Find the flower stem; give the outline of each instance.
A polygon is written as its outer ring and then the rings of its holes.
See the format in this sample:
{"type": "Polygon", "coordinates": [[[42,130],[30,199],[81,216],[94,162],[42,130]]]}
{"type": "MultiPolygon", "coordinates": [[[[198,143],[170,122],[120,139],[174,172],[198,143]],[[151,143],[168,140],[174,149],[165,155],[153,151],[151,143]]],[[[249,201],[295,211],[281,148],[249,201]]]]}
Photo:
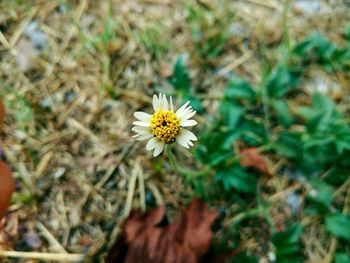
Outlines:
{"type": "Polygon", "coordinates": [[[235,225],[239,223],[243,220],[249,217],[253,217],[258,215],[262,213],[262,212],[260,207],[256,207],[254,208],[253,208],[244,212],[238,214],[230,221],[231,225],[235,225]]]}
{"type": "Polygon", "coordinates": [[[167,147],[166,150],[170,163],[175,172],[179,174],[183,175],[187,177],[187,179],[192,179],[192,178],[204,175],[206,175],[211,171],[210,167],[203,167],[205,168],[199,171],[195,171],[185,168],[182,167],[178,165],[176,158],[172,151],[170,147],[167,147]]]}

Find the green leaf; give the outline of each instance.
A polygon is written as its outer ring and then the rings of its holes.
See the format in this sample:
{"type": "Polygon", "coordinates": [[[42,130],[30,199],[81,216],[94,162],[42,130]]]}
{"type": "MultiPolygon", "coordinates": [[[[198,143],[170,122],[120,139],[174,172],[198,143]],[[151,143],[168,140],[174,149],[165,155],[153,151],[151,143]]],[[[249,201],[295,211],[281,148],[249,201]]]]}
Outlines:
{"type": "Polygon", "coordinates": [[[191,85],[190,76],[185,66],[184,59],[181,57],[179,57],[176,62],[173,69],[173,74],[169,81],[175,89],[181,91],[185,94],[189,94],[190,93],[191,85]]]}
{"type": "Polygon", "coordinates": [[[337,213],[326,217],[325,222],[326,230],[328,231],[335,236],[341,238],[343,238],[350,241],[350,216],[339,213],[337,213]]]}
{"type": "Polygon", "coordinates": [[[257,263],[259,262],[257,258],[255,257],[249,256],[244,252],[243,252],[239,253],[240,254],[234,256],[231,261],[227,261],[227,262],[238,263],[257,263]]]}
{"type": "MultiPolygon", "coordinates": [[[[299,56],[302,60],[303,64],[308,63],[318,63],[322,65],[326,70],[330,71],[339,70],[343,70],[347,68],[349,63],[350,55],[349,45],[345,48],[339,47],[333,43],[328,39],[318,33],[313,33],[313,34],[304,41],[303,41],[296,46],[293,51],[295,55],[299,56]]],[[[345,31],[346,38],[348,38],[348,31],[345,31]]]]}
{"type": "Polygon", "coordinates": [[[248,82],[245,81],[240,79],[234,79],[229,82],[225,90],[224,96],[228,99],[234,99],[241,98],[254,99],[256,94],[248,82]]]}
{"type": "Polygon", "coordinates": [[[235,190],[239,192],[250,193],[254,193],[256,190],[256,186],[257,180],[255,176],[255,175],[247,173],[243,169],[238,166],[234,166],[232,167],[223,169],[218,171],[215,176],[215,180],[216,180],[222,183],[225,191],[235,190]]]}
{"type": "Polygon", "coordinates": [[[282,232],[275,233],[272,238],[272,240],[275,245],[275,246],[280,247],[286,245],[290,245],[294,244],[298,242],[303,229],[302,225],[298,224],[296,224],[286,229],[282,232]]]}
{"type": "Polygon", "coordinates": [[[343,140],[341,138],[337,138],[335,141],[335,143],[336,149],[338,154],[343,154],[343,152],[347,150],[349,151],[350,149],[350,139],[348,135],[348,138],[347,138],[343,140]]]}
{"type": "Polygon", "coordinates": [[[267,142],[267,140],[266,135],[267,135],[264,123],[261,119],[256,118],[252,118],[246,114],[244,114],[239,123],[239,128],[241,132],[243,141],[250,146],[258,146],[263,144],[267,142]]]}
{"type": "Polygon", "coordinates": [[[345,28],[345,32],[344,33],[346,38],[350,43],[350,24],[347,24],[345,28]]]}
{"type": "Polygon", "coordinates": [[[303,150],[302,146],[301,135],[302,134],[285,131],[283,131],[279,136],[277,140],[274,145],[274,148],[277,153],[281,156],[293,159],[298,159],[296,158],[302,157],[303,150]]]}
{"type": "Polygon", "coordinates": [[[274,98],[281,97],[286,94],[289,90],[289,89],[298,85],[299,83],[299,73],[295,72],[292,72],[290,69],[283,65],[279,65],[268,77],[265,85],[267,92],[268,96],[274,98]]]}
{"type": "Polygon", "coordinates": [[[331,206],[333,199],[333,189],[326,183],[323,180],[319,179],[312,179],[310,182],[312,188],[310,192],[308,197],[312,200],[323,206],[325,207],[323,208],[328,208],[331,206]]]}
{"type": "Polygon", "coordinates": [[[336,46],[326,38],[319,33],[312,33],[308,39],[300,43],[294,48],[294,52],[300,56],[304,58],[309,59],[312,57],[320,58],[319,59],[324,62],[330,59],[336,50],[336,46]]]}
{"type": "Polygon", "coordinates": [[[300,250],[299,243],[300,236],[302,232],[303,228],[301,224],[295,224],[282,232],[276,233],[272,236],[272,241],[276,248],[276,252],[277,262],[302,262],[302,260],[299,251],[300,250]]]}
{"type": "Polygon", "coordinates": [[[334,262],[337,263],[350,263],[350,256],[344,253],[336,253],[334,259],[335,259],[334,262]]]}
{"type": "Polygon", "coordinates": [[[190,101],[191,103],[191,107],[192,105],[193,109],[200,113],[201,111],[202,113],[204,109],[199,98],[197,96],[191,95],[186,95],[186,93],[183,99],[183,103],[187,103],[185,102],[190,101]]]}
{"type": "Polygon", "coordinates": [[[203,163],[208,164],[212,166],[216,166],[227,159],[233,156],[234,154],[232,145],[235,140],[239,137],[240,133],[236,131],[229,130],[223,131],[216,129],[214,129],[202,135],[199,140],[199,144],[196,148],[196,155],[199,160],[203,163]]]}
{"type": "Polygon", "coordinates": [[[285,127],[289,127],[293,122],[293,117],[289,110],[289,106],[288,105],[285,101],[279,100],[274,100],[272,103],[274,110],[275,110],[278,117],[280,123],[285,127]]]}
{"type": "Polygon", "coordinates": [[[244,110],[241,106],[233,104],[233,103],[226,100],[224,100],[220,105],[220,112],[222,115],[224,122],[224,123],[227,127],[231,129],[235,129],[237,124],[244,112],[244,110]]]}

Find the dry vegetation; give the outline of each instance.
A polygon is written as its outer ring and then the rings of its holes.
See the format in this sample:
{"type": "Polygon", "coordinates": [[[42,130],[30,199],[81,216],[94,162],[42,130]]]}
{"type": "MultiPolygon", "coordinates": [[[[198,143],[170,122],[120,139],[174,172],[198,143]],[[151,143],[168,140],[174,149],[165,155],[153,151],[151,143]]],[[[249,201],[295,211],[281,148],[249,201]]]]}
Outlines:
{"type": "MultiPolygon", "coordinates": [[[[258,52],[260,42],[265,43],[267,56],[276,57],[275,50],[284,37],[284,30],[287,26],[292,42],[301,39],[316,29],[340,44],[343,27],[349,20],[350,9],[348,0],[321,0],[320,9],[310,14],[290,1],[288,16],[285,12],[284,1],[275,0],[217,1],[128,0],[94,1],[40,1],[1,0],[0,5],[0,89],[7,111],[3,143],[3,151],[16,176],[17,188],[0,236],[0,245],[3,255],[9,250],[36,252],[38,260],[30,260],[25,253],[17,252],[18,259],[4,258],[0,262],[40,262],[51,259],[46,252],[57,253],[56,259],[61,257],[63,262],[93,260],[100,262],[120,230],[122,219],[134,208],[145,210],[165,203],[174,219],[177,210],[191,199],[192,191],[184,182],[183,178],[173,172],[166,157],[153,159],[142,143],[133,141],[131,129],[134,111],[149,108],[152,94],[160,91],[171,94],[172,89],[167,81],[177,56],[185,57],[195,89],[209,115],[216,115],[219,99],[228,78],[242,76],[254,84],[260,81],[262,69],[258,52]],[[218,55],[208,58],[198,51],[208,39],[219,39],[224,28],[229,32],[218,55]],[[209,9],[199,21],[189,21],[189,7],[209,9]],[[200,26],[207,34],[198,37],[194,32],[200,26]]],[[[336,242],[314,224],[305,231],[302,239],[309,262],[329,262],[336,246],[336,242]]],[[[267,197],[271,203],[271,216],[277,224],[284,224],[291,211],[283,201],[286,193],[291,190],[284,177],[273,177],[269,183],[273,194],[267,197]]],[[[243,248],[260,257],[261,262],[266,262],[269,249],[264,243],[262,229],[246,227],[240,230],[243,248]]],[[[321,78],[328,83],[339,83],[329,94],[339,99],[339,91],[348,92],[349,86],[344,77],[323,75],[316,70],[308,72],[311,89],[315,78],[321,78]]],[[[192,153],[178,148],[180,161],[189,167],[197,167],[192,153]]],[[[198,116],[199,123],[209,122],[204,117],[198,116]]],[[[278,168],[272,163],[272,171],[278,168]]],[[[197,131],[202,130],[200,123],[197,131]]]]}

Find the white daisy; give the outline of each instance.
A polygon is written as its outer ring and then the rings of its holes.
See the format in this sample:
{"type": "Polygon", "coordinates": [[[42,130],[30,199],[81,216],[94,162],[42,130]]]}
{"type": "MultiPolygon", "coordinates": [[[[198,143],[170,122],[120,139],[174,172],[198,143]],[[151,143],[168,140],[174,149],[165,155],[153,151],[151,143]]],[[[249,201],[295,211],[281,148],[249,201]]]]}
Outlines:
{"type": "Polygon", "coordinates": [[[192,141],[196,141],[197,139],[195,135],[190,131],[183,127],[193,126],[197,124],[196,120],[190,120],[196,113],[189,104],[189,101],[182,105],[175,113],[174,110],[171,96],[169,102],[164,94],[159,94],[159,96],[153,95],[153,102],[154,114],[152,115],[142,112],[134,112],[134,117],[139,120],[132,122],[135,126],[131,129],[137,133],[134,137],[138,140],[149,140],[146,146],[146,150],[154,150],[153,155],[155,157],[159,155],[164,149],[165,145],[176,141],[178,144],[186,148],[193,145],[192,141]]]}

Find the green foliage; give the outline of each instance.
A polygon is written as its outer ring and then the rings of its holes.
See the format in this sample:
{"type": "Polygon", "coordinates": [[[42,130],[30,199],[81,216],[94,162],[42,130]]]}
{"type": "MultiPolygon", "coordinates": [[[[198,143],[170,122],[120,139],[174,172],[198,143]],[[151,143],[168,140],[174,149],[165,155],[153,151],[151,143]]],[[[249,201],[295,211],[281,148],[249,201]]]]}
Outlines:
{"type": "Polygon", "coordinates": [[[346,254],[342,253],[336,253],[335,256],[335,258],[334,262],[337,263],[349,263],[350,261],[350,256],[346,254]]]}
{"type": "Polygon", "coordinates": [[[181,57],[179,57],[176,62],[173,69],[173,73],[171,77],[169,78],[169,82],[173,87],[180,95],[183,99],[183,103],[189,100],[191,101],[191,105],[196,111],[201,112],[203,111],[203,108],[199,99],[195,95],[195,91],[193,85],[192,87],[190,76],[185,65],[184,59],[181,57]]]}
{"type": "Polygon", "coordinates": [[[325,224],[326,228],[329,232],[337,237],[343,238],[347,240],[348,241],[350,241],[350,216],[344,214],[338,213],[330,215],[325,218],[325,224]]]}
{"type": "Polygon", "coordinates": [[[222,6],[215,8],[200,4],[191,4],[187,6],[188,14],[187,20],[190,27],[194,44],[196,56],[205,64],[214,59],[223,52],[226,43],[229,37],[229,30],[228,30],[233,14],[226,8],[225,1],[223,1],[222,6]]]}
{"type": "MultiPolygon", "coordinates": [[[[297,113],[294,117],[299,123],[303,125],[303,130],[296,131],[292,130],[285,130],[280,133],[274,145],[276,152],[280,155],[290,159],[300,168],[308,173],[321,172],[338,162],[342,162],[345,155],[350,149],[350,127],[342,113],[337,110],[333,101],[325,95],[315,93],[312,97],[312,102],[310,106],[299,106],[297,113]]],[[[290,113],[288,117],[290,125],[292,118],[290,113]]]]}
{"type": "Polygon", "coordinates": [[[218,170],[215,176],[215,180],[221,183],[223,186],[224,191],[228,192],[231,191],[236,191],[248,193],[254,193],[256,190],[257,179],[256,178],[253,174],[248,173],[243,169],[239,166],[237,165],[235,166],[226,167],[222,170],[218,170]]]}
{"type": "MultiPolygon", "coordinates": [[[[208,202],[224,202],[229,205],[236,206],[233,228],[238,228],[237,222],[248,223],[240,220],[249,214],[250,220],[261,220],[262,216],[270,226],[271,240],[275,247],[277,262],[303,262],[300,238],[304,228],[300,222],[295,223],[281,232],[276,233],[273,220],[269,212],[269,205],[262,193],[268,187],[260,173],[254,169],[243,167],[240,163],[239,149],[256,147],[264,154],[268,154],[276,160],[283,160],[283,167],[276,174],[287,175],[287,181],[299,180],[307,194],[303,200],[303,215],[318,218],[321,222],[325,221],[324,227],[328,232],[341,239],[350,240],[350,217],[339,213],[343,204],[335,193],[339,186],[343,186],[349,176],[350,162],[348,157],[350,153],[350,125],[347,111],[340,108],[329,96],[316,92],[310,93],[303,91],[303,83],[309,66],[315,66],[328,71],[340,71],[347,74],[349,70],[350,34],[349,28],[344,34],[349,43],[347,47],[339,47],[319,34],[315,34],[290,49],[292,53],[284,54],[283,63],[267,65],[261,81],[255,87],[245,80],[238,78],[231,79],[226,85],[219,103],[217,116],[207,116],[207,125],[200,134],[194,155],[202,165],[211,170],[205,176],[193,177],[191,183],[197,195],[205,197],[208,202]],[[295,103],[294,98],[301,98],[301,102],[295,103]],[[300,174],[301,178],[293,177],[293,173],[300,174]]],[[[174,67],[174,73],[170,81],[175,90],[186,96],[196,96],[189,75],[182,60],[178,60],[174,67]]],[[[227,235],[228,242],[239,240],[238,231],[231,229],[227,235]]],[[[336,262],[345,262],[349,258],[342,254],[336,254],[336,262]]]]}
{"type": "Polygon", "coordinates": [[[180,56],[176,61],[175,65],[174,65],[172,77],[168,80],[173,86],[176,89],[186,94],[189,93],[192,87],[191,82],[190,76],[185,66],[184,59],[180,56]]]}
{"type": "Polygon", "coordinates": [[[166,41],[162,36],[163,35],[165,30],[164,26],[157,21],[156,23],[152,23],[146,27],[146,29],[141,33],[139,35],[140,42],[146,47],[146,49],[158,59],[164,54],[171,48],[171,42],[166,41]]]}
{"type": "Polygon", "coordinates": [[[224,99],[230,100],[230,99],[234,100],[235,99],[248,99],[246,100],[252,101],[256,98],[256,94],[255,92],[248,82],[241,79],[232,79],[228,84],[225,90],[224,95],[224,99]]]}
{"type": "Polygon", "coordinates": [[[332,203],[333,199],[333,189],[327,183],[322,180],[314,178],[310,182],[312,188],[308,196],[309,200],[313,203],[314,208],[322,213],[327,213],[332,203]]]}
{"type": "Polygon", "coordinates": [[[282,65],[278,65],[271,73],[268,77],[265,84],[267,91],[268,96],[272,98],[276,98],[284,96],[290,89],[295,87],[300,83],[299,76],[299,72],[295,70],[294,71],[289,68],[286,66],[282,65]]]}
{"type": "MultiPolygon", "coordinates": [[[[324,66],[326,70],[330,71],[335,70],[349,70],[350,56],[350,49],[347,47],[339,47],[335,44],[320,34],[318,33],[313,33],[309,38],[302,42],[297,45],[294,49],[294,53],[298,56],[302,58],[302,63],[308,64],[316,62],[324,66]]],[[[348,38],[348,28],[345,33],[348,38]]]]}
{"type": "Polygon", "coordinates": [[[302,258],[300,254],[300,247],[299,240],[303,229],[300,224],[296,224],[281,232],[277,233],[272,236],[272,241],[276,249],[275,253],[276,253],[277,262],[287,263],[291,262],[303,262],[302,258]]]}
{"type": "Polygon", "coordinates": [[[0,81],[0,95],[1,97],[5,97],[5,95],[9,95],[9,94],[15,98],[16,103],[8,103],[5,99],[6,108],[9,109],[14,112],[14,117],[17,123],[22,130],[26,130],[30,124],[31,125],[32,125],[34,118],[33,108],[29,102],[25,97],[20,94],[13,88],[0,81]]]}
{"type": "Polygon", "coordinates": [[[273,109],[276,113],[278,120],[278,121],[283,127],[288,128],[293,124],[294,120],[293,116],[291,113],[287,102],[282,100],[273,100],[271,104],[273,109]]]}

